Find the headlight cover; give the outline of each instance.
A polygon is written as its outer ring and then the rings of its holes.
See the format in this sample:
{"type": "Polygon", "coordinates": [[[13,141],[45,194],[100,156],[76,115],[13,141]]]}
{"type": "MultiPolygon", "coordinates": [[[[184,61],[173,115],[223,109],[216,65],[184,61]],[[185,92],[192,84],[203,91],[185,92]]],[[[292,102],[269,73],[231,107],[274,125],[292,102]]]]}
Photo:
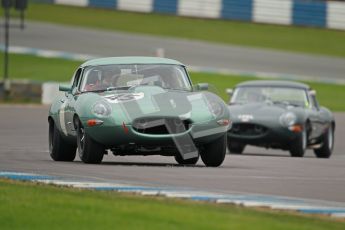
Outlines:
{"type": "Polygon", "coordinates": [[[215,118],[220,117],[224,115],[224,109],[222,105],[219,102],[215,101],[211,101],[213,100],[209,101],[208,106],[210,111],[215,118]]]}
{"type": "Polygon", "coordinates": [[[111,106],[105,102],[101,101],[97,102],[92,106],[91,112],[96,116],[100,118],[109,117],[112,111],[111,106]]]}
{"type": "Polygon", "coordinates": [[[291,112],[287,112],[283,114],[282,114],[279,119],[281,124],[287,127],[291,126],[295,124],[297,120],[297,115],[296,117],[295,113],[291,112]]]}

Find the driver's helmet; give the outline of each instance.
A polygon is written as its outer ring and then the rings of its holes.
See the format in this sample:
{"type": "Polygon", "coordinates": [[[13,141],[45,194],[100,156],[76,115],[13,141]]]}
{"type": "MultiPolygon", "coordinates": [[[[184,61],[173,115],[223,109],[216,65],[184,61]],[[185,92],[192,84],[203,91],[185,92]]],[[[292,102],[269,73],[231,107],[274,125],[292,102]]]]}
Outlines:
{"type": "Polygon", "coordinates": [[[112,66],[108,66],[110,67],[105,67],[102,71],[102,84],[104,85],[111,86],[115,84],[116,80],[120,75],[121,71],[119,68],[112,66]]]}
{"type": "Polygon", "coordinates": [[[254,90],[255,89],[248,91],[247,96],[247,101],[250,103],[260,102],[264,100],[264,96],[261,91],[260,91],[256,89],[254,90]]]}

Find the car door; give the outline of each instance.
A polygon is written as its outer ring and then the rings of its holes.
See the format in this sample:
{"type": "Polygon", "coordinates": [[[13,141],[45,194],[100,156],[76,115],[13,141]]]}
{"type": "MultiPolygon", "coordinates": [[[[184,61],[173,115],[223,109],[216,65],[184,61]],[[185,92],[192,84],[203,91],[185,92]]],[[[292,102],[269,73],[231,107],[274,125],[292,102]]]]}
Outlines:
{"type": "Polygon", "coordinates": [[[68,135],[66,123],[66,111],[68,99],[68,96],[69,92],[65,92],[59,99],[58,104],[59,109],[58,110],[58,120],[60,128],[63,134],[66,136],[68,135]]]}
{"type": "Polygon", "coordinates": [[[83,71],[83,69],[79,68],[75,73],[72,84],[71,90],[66,96],[66,103],[65,116],[66,128],[68,135],[72,135],[73,136],[75,135],[75,131],[73,121],[73,117],[75,113],[75,105],[77,98],[79,94],[79,89],[78,89],[81,79],[83,71]]]}
{"type": "Polygon", "coordinates": [[[309,91],[308,93],[311,105],[311,108],[309,114],[309,119],[311,122],[312,129],[309,137],[310,139],[314,139],[320,136],[323,132],[325,128],[327,122],[322,114],[322,109],[321,111],[318,103],[316,99],[316,95],[315,91],[309,91]]]}

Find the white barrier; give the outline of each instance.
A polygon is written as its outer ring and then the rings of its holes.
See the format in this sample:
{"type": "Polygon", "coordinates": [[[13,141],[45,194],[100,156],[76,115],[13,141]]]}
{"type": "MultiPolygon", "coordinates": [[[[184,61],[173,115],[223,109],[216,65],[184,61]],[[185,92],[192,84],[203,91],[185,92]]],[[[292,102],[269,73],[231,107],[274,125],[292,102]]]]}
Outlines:
{"type": "Polygon", "coordinates": [[[180,0],[178,3],[178,15],[185,16],[195,17],[216,18],[220,18],[220,14],[222,6],[222,1],[220,0],[180,0]]]}
{"type": "Polygon", "coordinates": [[[42,84],[42,95],[41,99],[42,104],[49,105],[47,104],[52,104],[53,101],[59,96],[63,94],[64,93],[59,91],[59,87],[60,83],[54,82],[48,82],[42,84]]]}
{"type": "Polygon", "coordinates": [[[88,6],[138,12],[149,13],[154,12],[161,13],[176,14],[181,16],[196,17],[200,18],[229,19],[251,21],[262,23],[290,25],[299,25],[317,27],[324,27],[334,29],[345,30],[345,2],[308,0],[254,0],[250,1],[236,0],[178,0],[174,1],[156,0],[61,0],[38,0],[42,2],[87,7],[88,6]]]}
{"type": "Polygon", "coordinates": [[[88,0],[55,0],[55,3],[58,4],[68,5],[81,6],[88,6],[89,2],[88,0]]]}
{"type": "Polygon", "coordinates": [[[328,2],[327,15],[327,27],[329,28],[336,29],[340,29],[345,30],[345,3],[343,2],[328,2]]]}
{"type": "Polygon", "coordinates": [[[261,23],[286,24],[284,25],[287,25],[292,24],[291,20],[292,16],[292,1],[290,0],[254,0],[253,11],[253,21],[261,23]]]}
{"type": "Polygon", "coordinates": [[[129,11],[144,12],[152,12],[153,8],[153,0],[118,0],[117,3],[118,4],[117,7],[119,10],[129,11]]]}

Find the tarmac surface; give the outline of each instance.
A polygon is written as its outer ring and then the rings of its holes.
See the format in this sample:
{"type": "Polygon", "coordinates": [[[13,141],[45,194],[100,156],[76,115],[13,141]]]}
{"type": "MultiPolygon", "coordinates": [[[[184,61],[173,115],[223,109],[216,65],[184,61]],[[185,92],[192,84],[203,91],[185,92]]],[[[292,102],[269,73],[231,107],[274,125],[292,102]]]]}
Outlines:
{"type": "Polygon", "coordinates": [[[147,157],[135,156],[116,157],[110,154],[105,157],[103,163],[99,165],[91,165],[83,164],[78,158],[73,162],[54,162],[50,157],[48,151],[48,129],[47,116],[49,108],[46,106],[0,105],[0,171],[11,171],[42,174],[56,176],[65,176],[95,180],[105,182],[120,182],[133,183],[145,185],[166,186],[181,188],[191,188],[203,191],[231,193],[244,193],[285,196],[292,197],[337,202],[345,202],[345,144],[343,140],[345,133],[345,113],[335,113],[337,123],[334,155],[329,159],[316,159],[312,151],[308,151],[305,158],[290,158],[288,152],[276,150],[268,150],[251,147],[246,149],[244,155],[238,156],[228,155],[220,168],[207,168],[199,161],[197,166],[187,167],[178,166],[172,157],[154,156],[147,157]]]}
{"type": "MultiPolygon", "coordinates": [[[[98,30],[76,27],[72,27],[39,22],[27,21],[26,30],[12,29],[10,36],[10,45],[28,47],[46,50],[53,50],[92,55],[101,56],[153,56],[158,48],[163,48],[165,51],[165,56],[171,58],[176,59],[188,65],[204,67],[220,68],[225,70],[245,72],[251,73],[256,72],[266,75],[272,74],[282,76],[287,75],[300,76],[304,76],[310,79],[337,80],[345,83],[345,58],[328,57],[294,53],[290,52],[276,51],[267,49],[253,48],[230,45],[226,45],[183,39],[150,36],[146,35],[120,32],[98,30]]],[[[0,30],[0,43],[3,43],[3,30],[0,30]]]]}

